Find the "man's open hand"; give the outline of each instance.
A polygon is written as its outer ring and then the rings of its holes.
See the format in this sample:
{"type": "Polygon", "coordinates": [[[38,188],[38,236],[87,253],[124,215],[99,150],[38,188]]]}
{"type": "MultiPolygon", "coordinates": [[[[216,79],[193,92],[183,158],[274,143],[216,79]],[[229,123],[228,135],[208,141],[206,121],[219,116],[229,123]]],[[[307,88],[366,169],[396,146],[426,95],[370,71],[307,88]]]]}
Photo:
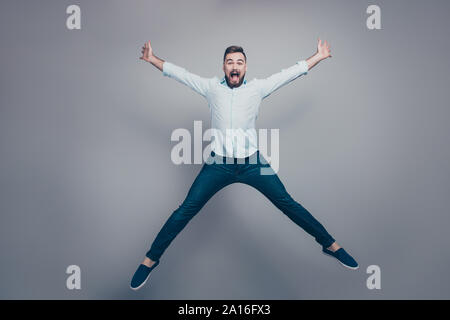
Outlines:
{"type": "Polygon", "coordinates": [[[153,56],[153,52],[150,41],[149,41],[145,43],[144,47],[142,47],[142,57],[139,58],[145,61],[150,62],[150,58],[153,56]]]}
{"type": "Polygon", "coordinates": [[[317,54],[321,57],[319,58],[324,59],[330,57],[330,58],[332,57],[331,54],[330,46],[328,44],[326,40],[322,43],[321,39],[320,38],[318,39],[317,54]]]}

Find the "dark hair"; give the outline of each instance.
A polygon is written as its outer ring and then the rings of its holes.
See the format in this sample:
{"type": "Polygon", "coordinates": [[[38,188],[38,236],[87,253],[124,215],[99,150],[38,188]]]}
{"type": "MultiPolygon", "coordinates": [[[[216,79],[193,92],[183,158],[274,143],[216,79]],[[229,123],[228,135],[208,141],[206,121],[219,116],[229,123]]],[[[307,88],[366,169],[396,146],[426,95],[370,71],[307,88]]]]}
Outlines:
{"type": "Polygon", "coordinates": [[[234,45],[233,46],[229,46],[225,51],[223,61],[225,62],[226,55],[230,53],[241,52],[244,56],[246,62],[246,56],[242,47],[234,45]]]}

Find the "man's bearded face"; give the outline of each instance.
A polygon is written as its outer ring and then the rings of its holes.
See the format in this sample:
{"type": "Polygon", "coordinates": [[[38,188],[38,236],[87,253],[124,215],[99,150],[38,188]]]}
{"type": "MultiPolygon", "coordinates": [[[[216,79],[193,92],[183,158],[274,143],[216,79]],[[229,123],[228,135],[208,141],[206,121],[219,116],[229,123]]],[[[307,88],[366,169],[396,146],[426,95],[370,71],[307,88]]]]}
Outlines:
{"type": "Polygon", "coordinates": [[[231,88],[239,87],[243,83],[245,75],[247,68],[246,64],[245,57],[241,52],[236,52],[227,54],[224,62],[223,69],[228,86],[231,88]]]}

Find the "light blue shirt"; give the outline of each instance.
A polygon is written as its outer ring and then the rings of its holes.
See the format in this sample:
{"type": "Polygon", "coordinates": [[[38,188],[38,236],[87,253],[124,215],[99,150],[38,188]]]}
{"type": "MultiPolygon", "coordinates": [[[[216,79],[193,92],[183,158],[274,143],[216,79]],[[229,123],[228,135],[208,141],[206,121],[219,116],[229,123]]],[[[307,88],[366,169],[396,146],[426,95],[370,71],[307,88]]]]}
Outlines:
{"type": "Polygon", "coordinates": [[[190,72],[185,69],[167,61],[163,62],[163,75],[172,78],[189,87],[207,99],[211,115],[211,150],[222,156],[241,158],[248,157],[258,150],[258,143],[255,122],[257,118],[261,101],[279,88],[287,84],[300,76],[308,73],[308,65],[306,60],[302,60],[291,66],[264,79],[254,79],[248,82],[244,79],[243,83],[238,87],[233,89],[228,86],[224,77],[204,78],[190,72]]]}

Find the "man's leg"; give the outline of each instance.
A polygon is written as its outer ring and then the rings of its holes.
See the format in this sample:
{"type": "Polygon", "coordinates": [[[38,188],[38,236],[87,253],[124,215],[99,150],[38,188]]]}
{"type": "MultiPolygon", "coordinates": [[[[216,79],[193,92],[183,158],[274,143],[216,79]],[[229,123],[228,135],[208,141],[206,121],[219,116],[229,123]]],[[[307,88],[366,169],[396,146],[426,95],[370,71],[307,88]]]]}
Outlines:
{"type": "Polygon", "coordinates": [[[150,250],[146,253],[146,257],[153,261],[157,261],[161,256],[172,241],[181,231],[187,224],[200,210],[213,195],[226,186],[235,182],[234,176],[221,165],[215,163],[209,164],[205,163],[193,183],[184,201],[172,214],[168,219],[158,234],[151,246],[150,250]]]}
{"type": "MultiPolygon", "coordinates": [[[[310,212],[292,198],[288,193],[276,173],[269,175],[261,175],[261,168],[269,169],[270,165],[265,160],[261,162],[259,158],[256,164],[246,164],[242,166],[242,170],[238,177],[238,181],[249,185],[255,188],[265,195],[271,202],[294,222],[315,238],[316,242],[327,248],[329,247],[336,241],[327,231],[320,222],[315,219],[310,213],[310,212]]],[[[264,157],[260,155],[258,156],[262,158],[264,157]]]]}

